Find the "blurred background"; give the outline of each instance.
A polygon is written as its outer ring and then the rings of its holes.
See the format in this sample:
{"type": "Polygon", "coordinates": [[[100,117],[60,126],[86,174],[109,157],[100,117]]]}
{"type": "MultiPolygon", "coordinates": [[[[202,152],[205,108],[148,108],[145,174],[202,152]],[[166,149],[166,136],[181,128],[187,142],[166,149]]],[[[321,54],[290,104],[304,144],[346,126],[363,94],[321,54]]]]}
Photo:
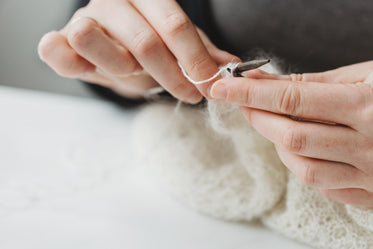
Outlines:
{"type": "Polygon", "coordinates": [[[0,0],[0,85],[44,91],[91,98],[95,96],[82,84],[79,81],[71,79],[65,79],[57,75],[44,64],[39,58],[37,52],[37,46],[40,39],[44,33],[62,28],[66,22],[70,19],[76,0],[0,0]]]}

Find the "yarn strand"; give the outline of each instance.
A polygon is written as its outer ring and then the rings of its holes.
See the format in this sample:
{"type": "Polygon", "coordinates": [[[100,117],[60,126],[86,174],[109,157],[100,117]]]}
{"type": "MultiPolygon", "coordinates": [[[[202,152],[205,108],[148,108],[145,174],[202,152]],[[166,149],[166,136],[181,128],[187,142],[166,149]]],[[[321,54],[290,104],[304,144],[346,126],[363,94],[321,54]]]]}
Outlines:
{"type": "Polygon", "coordinates": [[[211,82],[212,81],[221,75],[226,72],[230,74],[233,72],[233,69],[236,68],[239,63],[229,63],[226,65],[222,67],[221,66],[219,70],[216,74],[209,78],[205,80],[200,81],[196,81],[191,78],[179,62],[178,63],[178,64],[183,74],[187,80],[195,85],[199,85],[211,82]]]}

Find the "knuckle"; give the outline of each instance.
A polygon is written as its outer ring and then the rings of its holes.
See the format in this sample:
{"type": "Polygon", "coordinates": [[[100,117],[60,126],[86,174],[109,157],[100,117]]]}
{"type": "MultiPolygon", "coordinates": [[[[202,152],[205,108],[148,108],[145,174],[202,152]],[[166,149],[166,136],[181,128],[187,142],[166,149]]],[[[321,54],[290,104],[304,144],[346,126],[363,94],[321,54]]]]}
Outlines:
{"type": "Polygon", "coordinates": [[[257,95],[257,91],[254,84],[247,84],[243,91],[242,90],[243,98],[242,100],[248,107],[255,106],[255,96],[259,96],[257,95]]]}
{"type": "Polygon", "coordinates": [[[290,114],[295,116],[300,114],[301,100],[301,91],[299,87],[297,85],[293,84],[289,84],[278,96],[277,105],[279,111],[286,114],[290,114]]]}
{"type": "Polygon", "coordinates": [[[317,187],[317,183],[318,183],[317,179],[318,179],[316,167],[313,166],[315,165],[310,164],[306,164],[303,166],[303,170],[301,174],[300,179],[304,185],[311,187],[317,187]]]}
{"type": "Polygon", "coordinates": [[[132,45],[134,54],[137,54],[145,56],[149,56],[151,55],[159,49],[162,45],[162,43],[158,36],[153,32],[149,29],[145,29],[143,30],[138,32],[134,35],[133,40],[133,45],[132,45]]]}
{"type": "Polygon", "coordinates": [[[181,32],[187,30],[192,27],[192,23],[186,15],[182,13],[176,12],[169,14],[166,18],[163,25],[164,25],[164,30],[165,34],[172,37],[175,36],[181,32]]]}
{"type": "Polygon", "coordinates": [[[84,48],[88,46],[95,40],[94,37],[96,32],[97,24],[96,22],[90,19],[86,18],[84,18],[73,25],[73,27],[69,30],[68,35],[68,39],[71,46],[75,47],[84,48]]]}
{"type": "Polygon", "coordinates": [[[298,131],[297,130],[294,126],[290,126],[284,134],[282,140],[282,144],[284,148],[292,152],[299,153],[305,150],[305,149],[307,145],[307,136],[298,131]]]}

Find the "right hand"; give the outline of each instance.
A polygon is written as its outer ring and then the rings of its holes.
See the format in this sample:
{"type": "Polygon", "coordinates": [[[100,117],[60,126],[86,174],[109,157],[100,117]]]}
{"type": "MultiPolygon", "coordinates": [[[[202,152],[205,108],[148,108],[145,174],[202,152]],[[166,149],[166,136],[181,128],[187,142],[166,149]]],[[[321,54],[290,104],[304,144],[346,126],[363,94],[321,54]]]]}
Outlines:
{"type": "Polygon", "coordinates": [[[203,32],[196,28],[175,0],[91,0],[87,6],[78,10],[70,21],[61,31],[47,33],[40,41],[38,50],[41,58],[54,70],[63,77],[78,78],[108,87],[127,97],[137,98],[142,96],[142,92],[159,84],[175,97],[185,102],[196,103],[200,101],[203,95],[209,99],[209,88],[212,83],[195,86],[184,77],[178,65],[178,60],[189,75],[196,80],[203,80],[212,76],[219,70],[217,65],[240,60],[236,57],[215,47],[203,32]]]}

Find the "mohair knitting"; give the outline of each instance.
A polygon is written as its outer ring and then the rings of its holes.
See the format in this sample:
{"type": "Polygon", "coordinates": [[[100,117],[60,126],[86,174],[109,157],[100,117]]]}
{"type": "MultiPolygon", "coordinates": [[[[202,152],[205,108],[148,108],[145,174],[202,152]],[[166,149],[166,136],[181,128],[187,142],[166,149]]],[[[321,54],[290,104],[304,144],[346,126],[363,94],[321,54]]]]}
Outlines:
{"type": "Polygon", "coordinates": [[[268,227],[288,237],[315,247],[341,249],[346,248],[373,248],[373,210],[366,210],[334,202],[321,195],[318,190],[304,185],[281,163],[273,144],[261,136],[249,125],[236,106],[215,101],[209,101],[206,109],[198,109],[181,105],[175,113],[175,105],[162,103],[148,105],[138,115],[134,123],[132,141],[135,154],[138,159],[147,169],[157,183],[181,202],[196,210],[214,217],[230,221],[251,221],[258,218],[268,227]]]}

